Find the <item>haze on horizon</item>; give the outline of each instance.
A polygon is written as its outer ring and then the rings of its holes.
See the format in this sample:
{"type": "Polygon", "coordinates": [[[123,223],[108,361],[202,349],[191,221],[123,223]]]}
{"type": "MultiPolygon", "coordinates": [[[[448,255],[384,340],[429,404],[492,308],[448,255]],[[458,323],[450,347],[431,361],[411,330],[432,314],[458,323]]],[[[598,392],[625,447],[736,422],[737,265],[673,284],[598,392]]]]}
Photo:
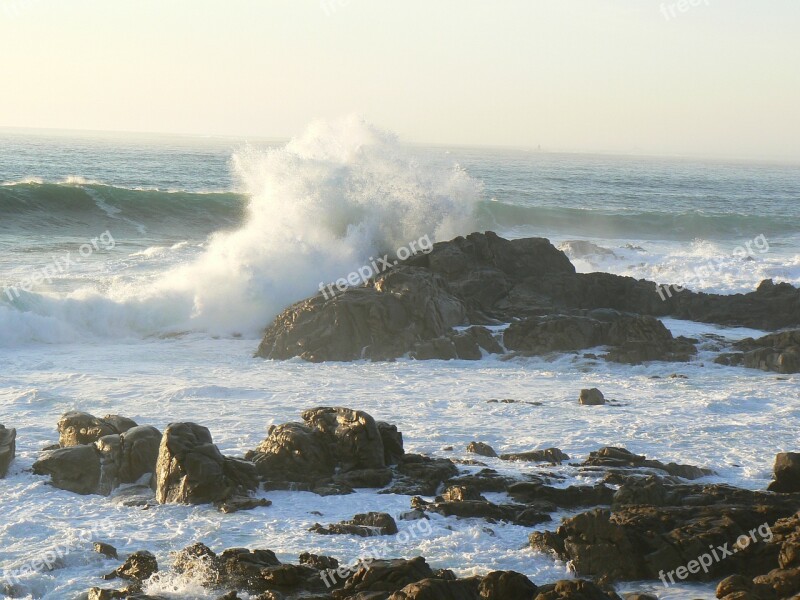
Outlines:
{"type": "Polygon", "coordinates": [[[300,133],[309,121],[356,113],[412,142],[461,145],[497,145],[572,151],[664,154],[800,161],[800,3],[790,0],[755,3],[750,0],[450,0],[390,2],[377,0],[93,0],[0,0],[0,127],[178,133],[283,138],[300,133]]]}

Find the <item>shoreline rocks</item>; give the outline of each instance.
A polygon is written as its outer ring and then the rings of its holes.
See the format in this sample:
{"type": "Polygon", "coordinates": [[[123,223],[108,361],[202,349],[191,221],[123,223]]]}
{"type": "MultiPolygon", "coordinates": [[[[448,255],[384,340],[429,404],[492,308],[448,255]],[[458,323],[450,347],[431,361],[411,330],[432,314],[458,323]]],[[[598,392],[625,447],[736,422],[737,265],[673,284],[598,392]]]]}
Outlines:
{"type": "MultiPolygon", "coordinates": [[[[486,326],[510,323],[501,340],[507,349],[522,354],[576,351],[597,346],[610,347],[604,359],[633,365],[646,361],[688,361],[697,353],[693,339],[674,338],[658,318],[668,316],[702,322],[770,330],[800,326],[800,289],[764,280],[753,293],[726,296],[685,291],[671,295],[659,295],[657,283],[604,273],[578,274],[568,258],[543,237],[507,240],[487,231],[435,244],[430,253],[413,257],[375,277],[362,287],[350,288],[328,299],[322,293],[290,306],[269,325],[256,353],[261,358],[281,360],[297,357],[310,361],[392,360],[406,355],[417,359],[479,359],[485,353],[504,353],[504,348],[486,326]]],[[[782,372],[798,372],[797,331],[760,339],[751,354],[728,358],[731,364],[757,365],[782,372]]]]}

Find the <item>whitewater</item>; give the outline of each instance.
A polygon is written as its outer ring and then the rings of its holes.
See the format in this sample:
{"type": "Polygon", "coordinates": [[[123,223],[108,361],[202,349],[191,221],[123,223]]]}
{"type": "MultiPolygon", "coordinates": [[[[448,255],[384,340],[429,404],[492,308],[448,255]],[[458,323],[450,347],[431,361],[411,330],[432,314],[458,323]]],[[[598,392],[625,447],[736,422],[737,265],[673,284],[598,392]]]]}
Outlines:
{"type": "MultiPolygon", "coordinates": [[[[77,495],[54,489],[29,471],[41,448],[58,440],[54,424],[67,410],[121,414],[163,430],[169,422],[189,420],[207,426],[224,454],[240,456],[263,440],[270,425],[298,420],[301,410],[321,405],[349,406],[398,425],[409,451],[466,460],[466,444],[477,439],[505,452],[558,446],[577,461],[604,445],[624,446],[647,457],[713,468],[719,475],[707,479],[755,489],[767,486],[776,452],[797,450],[800,378],[718,366],[711,360],[720,340],[762,335],[757,331],[664,320],[673,333],[701,338],[700,353],[690,364],[615,365],[577,355],[506,360],[320,364],[253,359],[262,329],[287,305],[316,292],[320,281],[332,281],[426,234],[437,242],[478,230],[493,230],[506,237],[543,235],[565,250],[581,272],[604,271],[722,293],[749,292],[764,278],[800,285],[800,169],[794,166],[462,148],[414,147],[357,117],[313,124],[291,141],[48,135],[0,131],[0,423],[18,429],[17,456],[6,479],[0,480],[0,571],[17,572],[60,544],[71,548],[52,570],[26,572],[15,586],[15,598],[76,599],[118,565],[93,552],[83,533],[94,531],[125,554],[146,548],[167,566],[170,553],[199,540],[218,551],[230,547],[270,548],[288,562],[304,551],[332,555],[347,563],[369,552],[370,541],[308,533],[314,521],[335,522],[372,509],[397,515],[409,509],[409,497],[361,491],[346,497],[322,497],[302,492],[258,492],[273,505],[226,516],[207,506],[123,507],[112,498],[77,495]],[[78,264],[12,299],[2,290],[107,231],[115,245],[97,249],[78,264]],[[619,404],[602,411],[576,410],[577,393],[584,387],[598,387],[619,404]],[[770,249],[742,257],[734,249],[762,235],[770,249]],[[505,397],[539,404],[488,403],[505,397]]],[[[432,516],[430,533],[391,547],[393,557],[425,556],[434,568],[447,567],[462,575],[512,568],[541,583],[571,576],[567,565],[528,548],[529,527],[432,516]]],[[[177,598],[215,598],[190,577],[155,581],[145,591],[177,598]]],[[[712,586],[690,585],[659,592],[661,598],[714,598],[712,586]]],[[[484,459],[502,474],[536,473],[540,466],[484,459]]],[[[569,476],[564,485],[592,480],[567,464],[546,470],[569,476]]],[[[657,590],[651,582],[626,584],[619,590],[657,590]]]]}

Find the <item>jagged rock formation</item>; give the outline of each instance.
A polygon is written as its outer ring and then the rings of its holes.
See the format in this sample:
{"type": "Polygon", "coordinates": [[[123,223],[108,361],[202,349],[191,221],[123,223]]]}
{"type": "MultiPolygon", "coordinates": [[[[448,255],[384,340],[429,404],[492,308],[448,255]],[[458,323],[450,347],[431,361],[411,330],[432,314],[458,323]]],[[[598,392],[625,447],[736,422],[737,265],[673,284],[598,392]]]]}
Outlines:
{"type": "MultiPolygon", "coordinates": [[[[273,360],[300,357],[310,361],[390,360],[407,354],[418,359],[478,359],[484,354],[503,350],[491,332],[482,326],[515,322],[503,336],[507,348],[524,352],[572,351],[598,345],[610,345],[609,360],[631,363],[653,360],[687,360],[696,352],[691,340],[675,339],[655,317],[670,316],[704,322],[769,329],[800,325],[800,291],[790,285],[764,281],[755,292],[727,296],[687,291],[659,295],[656,283],[603,273],[578,274],[564,253],[542,238],[507,240],[487,231],[436,244],[430,253],[418,255],[374,278],[363,287],[351,288],[327,300],[322,294],[294,304],[279,315],[267,329],[256,355],[273,360]]],[[[795,365],[793,340],[784,357],[771,362],[795,365]]]]}

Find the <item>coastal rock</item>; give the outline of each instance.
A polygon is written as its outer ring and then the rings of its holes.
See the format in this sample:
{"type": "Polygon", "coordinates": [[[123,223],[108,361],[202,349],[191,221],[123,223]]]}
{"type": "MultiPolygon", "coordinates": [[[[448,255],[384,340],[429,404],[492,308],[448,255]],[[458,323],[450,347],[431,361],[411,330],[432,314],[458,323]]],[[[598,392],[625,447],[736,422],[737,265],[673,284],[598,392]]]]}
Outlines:
{"type": "MultiPolygon", "coordinates": [[[[680,291],[651,282],[605,273],[578,274],[566,256],[543,238],[506,240],[489,231],[434,244],[430,253],[418,255],[370,280],[364,287],[352,288],[327,299],[321,294],[288,307],[268,328],[256,355],[266,358],[285,359],[297,356],[310,361],[389,360],[412,352],[418,358],[478,358],[479,348],[489,351],[490,335],[479,329],[457,333],[453,327],[512,323],[503,337],[507,348],[526,353],[575,350],[600,345],[611,346],[605,359],[634,364],[651,360],[687,361],[696,351],[692,340],[674,338],[657,318],[666,316],[703,322],[772,330],[800,325],[800,289],[766,280],[751,294],[720,295],[680,291]]],[[[787,370],[797,364],[794,338],[788,335],[769,343],[770,353],[776,347],[784,358],[758,359],[787,370]]]]}
{"type": "MultiPolygon", "coordinates": [[[[564,520],[556,532],[534,532],[529,540],[535,549],[553,551],[562,559],[571,561],[578,575],[602,578],[608,581],[657,579],[676,570],[710,552],[709,548],[726,548],[732,553],[724,553],[725,560],[708,559],[707,568],[686,575],[689,580],[708,580],[734,574],[758,575],[783,566],[778,563],[784,540],[765,528],[770,524],[779,527],[778,521],[792,516],[796,511],[800,495],[789,497],[720,486],[677,486],[670,498],[672,505],[632,505],[615,507],[613,511],[606,509],[594,509],[564,520]]],[[[786,551],[787,563],[794,560],[792,541],[786,551]]],[[[786,524],[785,529],[791,531],[795,524],[786,524]]]]}
{"type": "Polygon", "coordinates": [[[785,374],[796,373],[800,372],[800,329],[791,330],[767,335],[758,339],[747,338],[734,344],[734,348],[742,352],[723,354],[715,359],[716,363],[735,366],[740,366],[785,374]]]}
{"type": "Polygon", "coordinates": [[[331,593],[335,599],[361,598],[370,598],[370,594],[386,593],[387,595],[419,581],[434,577],[434,573],[423,557],[417,557],[412,559],[376,560],[367,565],[363,565],[351,576],[347,580],[342,588],[331,593]]]}
{"type": "Polygon", "coordinates": [[[534,598],[538,589],[536,585],[532,582],[523,574],[513,571],[494,571],[483,577],[478,587],[481,600],[530,600],[534,598]]]}
{"type": "Polygon", "coordinates": [[[4,425],[0,424],[0,479],[5,477],[8,471],[9,465],[15,456],[16,442],[16,429],[7,429],[4,425]]]}
{"type": "Polygon", "coordinates": [[[480,518],[491,522],[504,521],[526,526],[533,525],[551,520],[549,515],[533,510],[524,505],[496,504],[488,501],[471,490],[459,487],[450,487],[444,495],[436,498],[434,502],[428,502],[417,496],[412,498],[411,508],[439,514],[446,517],[453,516],[459,518],[480,518]]]}
{"type": "Polygon", "coordinates": [[[396,425],[381,421],[377,421],[376,423],[381,437],[384,449],[384,463],[387,465],[396,465],[402,458],[405,453],[404,448],[402,432],[399,431],[396,425]]]}
{"type": "Polygon", "coordinates": [[[449,332],[445,335],[437,338],[416,343],[410,353],[410,357],[419,360],[428,360],[432,359],[451,360],[455,359],[468,360],[478,360],[483,357],[482,350],[490,354],[504,354],[503,347],[495,339],[490,330],[480,326],[473,326],[464,330],[449,332]]]}
{"type": "Polygon", "coordinates": [[[325,434],[320,431],[300,423],[287,423],[282,425],[271,427],[268,436],[255,451],[246,454],[245,458],[253,461],[260,476],[270,480],[289,481],[311,481],[332,476],[335,470],[335,459],[329,451],[329,443],[325,434]]]}
{"type": "Polygon", "coordinates": [[[654,469],[666,472],[667,474],[685,479],[692,480],[715,474],[712,470],[695,466],[672,463],[666,464],[656,460],[650,460],[642,455],[637,455],[624,448],[612,447],[604,447],[597,451],[591,452],[588,458],[581,465],[587,467],[625,468],[654,469]]]}
{"type": "Polygon", "coordinates": [[[477,454],[481,456],[490,457],[496,457],[498,456],[494,449],[489,445],[485,443],[473,441],[466,448],[467,452],[477,454]]]}
{"type": "Polygon", "coordinates": [[[209,429],[193,423],[172,423],[165,430],[160,445],[156,469],[156,498],[159,503],[174,503],[197,504],[219,502],[236,495],[241,495],[256,488],[258,483],[254,464],[245,461],[224,457],[213,443],[209,429]]]}
{"type": "Polygon", "coordinates": [[[340,408],[321,407],[302,412],[302,418],[308,426],[323,433],[329,445],[329,449],[342,471],[347,472],[362,469],[379,469],[385,467],[383,438],[372,416],[362,411],[340,408]]]}
{"type": "Polygon", "coordinates": [[[51,479],[51,485],[57,488],[84,495],[97,493],[101,474],[101,467],[100,454],[94,445],[78,445],[42,452],[41,457],[32,465],[33,472],[38,475],[49,475],[51,479]]]}
{"type": "Polygon", "coordinates": [[[418,342],[432,340],[448,333],[453,326],[467,324],[464,304],[452,294],[442,278],[425,270],[406,267],[398,267],[378,276],[364,287],[350,288],[328,299],[321,294],[293,305],[280,314],[268,328],[257,352],[257,356],[272,359],[285,359],[297,356],[312,362],[366,359],[383,360],[399,357],[413,349],[418,342]]]}
{"type": "Polygon", "coordinates": [[[117,415],[108,415],[102,418],[98,418],[88,413],[75,411],[64,413],[57,424],[59,435],[59,446],[66,447],[89,444],[96,442],[103,436],[122,433],[137,425],[134,421],[117,415]]]}
{"type": "Polygon", "coordinates": [[[579,403],[582,405],[587,405],[591,406],[604,405],[606,401],[604,396],[600,390],[596,388],[589,389],[581,389],[579,397],[579,403]]]}
{"type": "Polygon", "coordinates": [[[552,584],[541,586],[538,591],[538,595],[534,596],[534,600],[621,600],[619,596],[612,591],[605,591],[593,582],[585,580],[563,580],[552,584]]]}
{"type": "Polygon", "coordinates": [[[776,457],[773,470],[774,472],[774,481],[767,487],[770,491],[783,493],[800,492],[800,453],[779,453],[776,457]]]}
{"type": "Polygon", "coordinates": [[[481,600],[478,588],[479,582],[476,578],[456,580],[436,579],[432,578],[413,583],[396,592],[389,596],[387,600],[481,600]]]}
{"type": "Polygon", "coordinates": [[[395,520],[389,515],[385,513],[373,512],[360,514],[355,515],[352,520],[326,526],[323,526],[317,523],[308,530],[312,532],[325,535],[342,534],[356,535],[362,537],[366,537],[384,535],[393,535],[399,532],[395,520]]]}
{"type": "Polygon", "coordinates": [[[569,460],[569,456],[557,448],[548,448],[541,450],[535,450],[526,452],[503,454],[500,456],[501,460],[512,461],[537,462],[547,462],[553,464],[560,464],[565,461],[569,460]]]}
{"type": "Polygon", "coordinates": [[[140,582],[147,580],[158,571],[158,566],[156,558],[153,554],[147,551],[137,551],[128,557],[121,566],[103,578],[110,579],[118,578],[140,582]]]}
{"type": "Polygon", "coordinates": [[[444,481],[455,477],[459,474],[459,470],[451,460],[442,458],[433,458],[407,452],[395,468],[395,480],[392,487],[382,491],[381,493],[428,496],[435,495],[437,491],[444,481]]]}

